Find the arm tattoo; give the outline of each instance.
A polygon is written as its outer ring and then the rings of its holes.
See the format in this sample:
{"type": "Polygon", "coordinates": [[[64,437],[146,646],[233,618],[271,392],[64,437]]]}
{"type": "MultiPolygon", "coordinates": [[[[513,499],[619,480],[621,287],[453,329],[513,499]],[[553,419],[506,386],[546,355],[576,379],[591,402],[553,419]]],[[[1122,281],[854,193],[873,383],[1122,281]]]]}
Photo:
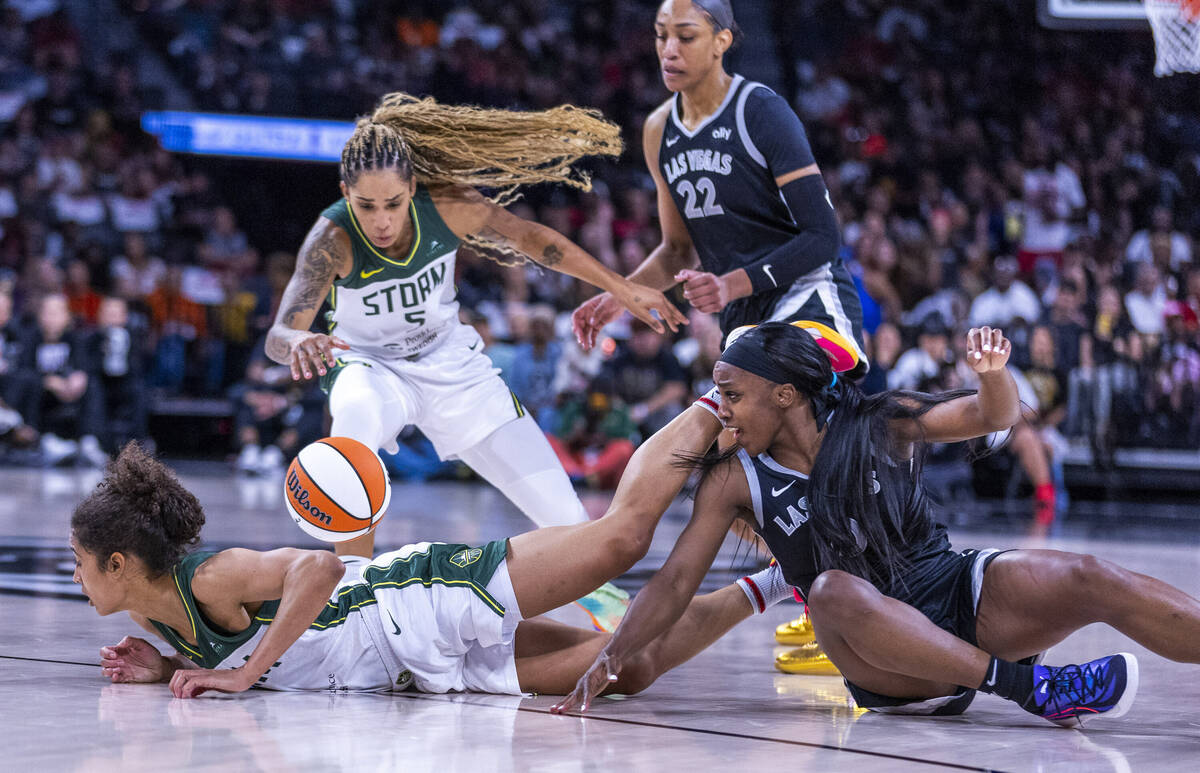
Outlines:
{"type": "Polygon", "coordinates": [[[279,319],[285,326],[291,326],[297,316],[305,312],[318,309],[323,300],[324,295],[336,272],[338,245],[333,228],[325,228],[314,240],[312,244],[302,248],[299,258],[300,263],[293,278],[294,286],[289,286],[284,298],[287,309],[280,314],[279,319]]]}
{"type": "Polygon", "coordinates": [[[555,245],[552,244],[545,247],[542,254],[542,259],[538,262],[551,269],[563,260],[563,251],[555,245]]]}
{"type": "Polygon", "coordinates": [[[549,268],[553,268],[563,260],[564,256],[562,251],[557,245],[549,244],[543,248],[540,258],[529,255],[521,248],[523,247],[504,234],[486,225],[478,231],[476,235],[479,239],[496,244],[518,255],[526,256],[543,266],[549,268]]]}
{"type": "Polygon", "coordinates": [[[267,356],[276,362],[287,364],[291,356],[293,336],[290,331],[306,332],[312,325],[303,325],[302,318],[305,314],[314,314],[321,305],[325,291],[336,277],[339,249],[334,228],[327,226],[309,235],[299,252],[297,267],[284,292],[274,325],[268,334],[265,349],[267,356]]]}

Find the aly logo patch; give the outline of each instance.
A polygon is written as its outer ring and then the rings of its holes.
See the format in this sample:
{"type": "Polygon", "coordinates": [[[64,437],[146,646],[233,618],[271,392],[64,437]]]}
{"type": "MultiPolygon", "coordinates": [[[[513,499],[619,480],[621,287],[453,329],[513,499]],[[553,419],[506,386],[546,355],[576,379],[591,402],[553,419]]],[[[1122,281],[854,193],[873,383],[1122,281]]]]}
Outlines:
{"type": "Polygon", "coordinates": [[[478,548],[464,549],[455,554],[449,559],[450,563],[462,568],[474,563],[480,559],[482,555],[482,550],[478,548]]]}

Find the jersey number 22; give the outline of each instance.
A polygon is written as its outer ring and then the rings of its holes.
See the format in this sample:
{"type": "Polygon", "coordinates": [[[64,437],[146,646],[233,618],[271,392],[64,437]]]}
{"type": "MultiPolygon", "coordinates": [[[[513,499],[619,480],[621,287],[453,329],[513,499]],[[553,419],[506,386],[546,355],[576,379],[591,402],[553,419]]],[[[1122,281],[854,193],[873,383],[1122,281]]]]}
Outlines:
{"type": "Polygon", "coordinates": [[[690,180],[684,180],[678,183],[676,190],[685,200],[684,215],[689,219],[696,219],[709,216],[724,214],[724,210],[716,201],[716,187],[709,177],[701,177],[694,186],[690,180]],[[701,193],[704,197],[703,207],[699,206],[699,200],[701,193]]]}

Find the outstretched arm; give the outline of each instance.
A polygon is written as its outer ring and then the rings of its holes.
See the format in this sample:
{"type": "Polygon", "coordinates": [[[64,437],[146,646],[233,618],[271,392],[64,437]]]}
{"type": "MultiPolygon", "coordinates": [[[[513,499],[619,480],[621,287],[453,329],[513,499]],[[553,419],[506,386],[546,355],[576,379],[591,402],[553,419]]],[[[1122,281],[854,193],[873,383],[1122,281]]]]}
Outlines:
{"type": "Polygon", "coordinates": [[[550,269],[570,275],[609,292],[636,316],[658,332],[664,332],[663,325],[650,313],[655,310],[672,332],[687,323],[686,317],[658,291],[626,280],[561,234],[548,227],[523,219],[496,205],[472,188],[453,187],[439,190],[433,194],[438,209],[448,226],[461,238],[472,237],[519,253],[550,269]]]}
{"type": "MultiPolygon", "coordinates": [[[[662,233],[660,242],[628,278],[632,282],[665,292],[680,281],[677,277],[681,271],[695,268],[699,262],[689,233],[659,168],[659,147],[670,105],[669,101],[649,115],[643,128],[643,150],[647,167],[655,184],[658,216],[662,233]]],[[[601,293],[582,304],[573,314],[573,326],[580,345],[586,350],[594,346],[596,337],[600,330],[619,316],[622,310],[614,297],[608,293],[601,293]]]]}
{"type": "Polygon", "coordinates": [[[1020,419],[1020,404],[1016,384],[1006,367],[1011,351],[1011,344],[1003,335],[1002,330],[986,327],[972,328],[968,333],[967,363],[978,373],[980,384],[978,392],[936,405],[916,420],[898,420],[891,426],[899,443],[925,442],[955,442],[970,439],[1012,427],[1020,419]]]}
{"type": "Polygon", "coordinates": [[[749,505],[749,491],[745,476],[738,464],[728,462],[707,475],[697,492],[692,519],[681,535],[664,565],[635,597],[621,623],[590,669],[581,677],[574,691],[552,708],[557,713],[577,707],[586,712],[591,700],[617,679],[624,663],[631,661],[644,648],[679,621],[716,556],[730,527],[740,510],[749,505]]]}
{"type": "Polygon", "coordinates": [[[233,669],[176,671],[170,682],[172,693],[179,698],[195,697],[210,689],[226,692],[239,692],[251,687],[312,623],[326,604],[345,572],[345,565],[329,551],[286,548],[267,552],[239,549],[230,549],[217,554],[201,565],[193,579],[192,590],[200,606],[225,607],[232,603],[246,605],[279,598],[279,607],[265,634],[243,666],[233,669]]]}
{"type": "Polygon", "coordinates": [[[268,333],[265,349],[267,356],[276,362],[289,365],[294,380],[311,378],[314,370],[321,376],[335,360],[334,348],[349,348],[338,338],[313,332],[309,330],[324,299],[329,293],[335,279],[348,273],[352,264],[351,244],[345,232],[330,220],[320,216],[309,232],[299,252],[294,272],[282,296],[275,322],[268,333]]]}

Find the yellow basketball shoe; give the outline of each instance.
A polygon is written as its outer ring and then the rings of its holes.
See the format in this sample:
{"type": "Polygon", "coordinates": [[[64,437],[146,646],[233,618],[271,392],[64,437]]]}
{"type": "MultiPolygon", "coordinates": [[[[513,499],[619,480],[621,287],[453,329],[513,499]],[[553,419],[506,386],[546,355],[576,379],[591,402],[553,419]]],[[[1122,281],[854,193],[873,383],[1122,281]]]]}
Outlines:
{"type": "Polygon", "coordinates": [[[840,676],[840,672],[823,651],[816,641],[811,641],[796,649],[778,655],[775,660],[775,667],[784,673],[822,676],[840,676]]]}
{"type": "Polygon", "coordinates": [[[780,625],[775,629],[775,639],[780,644],[791,646],[801,646],[815,641],[815,636],[811,622],[807,614],[794,620],[780,625]]]}

